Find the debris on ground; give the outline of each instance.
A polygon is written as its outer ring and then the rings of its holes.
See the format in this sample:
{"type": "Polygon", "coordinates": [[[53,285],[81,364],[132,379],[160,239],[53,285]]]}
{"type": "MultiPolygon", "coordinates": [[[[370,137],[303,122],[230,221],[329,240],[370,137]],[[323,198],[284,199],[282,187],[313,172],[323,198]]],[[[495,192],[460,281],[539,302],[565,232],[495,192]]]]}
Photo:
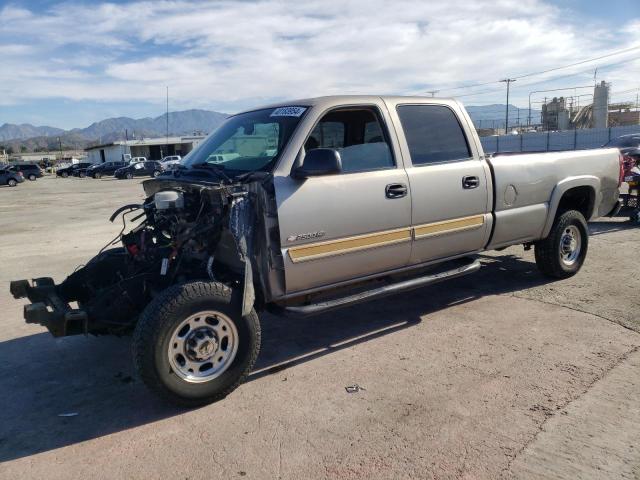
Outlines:
{"type": "Polygon", "coordinates": [[[356,393],[360,391],[366,391],[366,389],[362,387],[357,384],[352,384],[354,385],[346,386],[345,389],[347,393],[356,393]]]}

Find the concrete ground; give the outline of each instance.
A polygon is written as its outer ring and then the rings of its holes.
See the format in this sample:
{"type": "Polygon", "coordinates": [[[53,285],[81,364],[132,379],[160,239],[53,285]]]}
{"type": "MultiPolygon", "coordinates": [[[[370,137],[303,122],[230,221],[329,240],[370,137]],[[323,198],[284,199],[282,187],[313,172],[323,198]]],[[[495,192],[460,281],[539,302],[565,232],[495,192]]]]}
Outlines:
{"type": "Polygon", "coordinates": [[[106,219],[120,205],[142,199],[139,181],[46,178],[11,189],[0,187],[0,474],[0,478],[168,478],[201,479],[225,478],[432,479],[640,479],[640,277],[637,272],[640,231],[620,218],[593,222],[588,259],[582,271],[570,280],[551,282],[537,274],[532,253],[516,247],[482,256],[484,268],[476,275],[307,320],[287,320],[263,315],[263,347],[258,366],[247,382],[223,401],[190,412],[167,406],[148,393],[132,371],[129,339],[72,337],[53,340],[42,328],[22,322],[22,302],[9,297],[8,280],[51,275],[58,281],[90,257],[120,230],[106,219]],[[347,394],[345,387],[356,383],[364,390],[347,394]]]}

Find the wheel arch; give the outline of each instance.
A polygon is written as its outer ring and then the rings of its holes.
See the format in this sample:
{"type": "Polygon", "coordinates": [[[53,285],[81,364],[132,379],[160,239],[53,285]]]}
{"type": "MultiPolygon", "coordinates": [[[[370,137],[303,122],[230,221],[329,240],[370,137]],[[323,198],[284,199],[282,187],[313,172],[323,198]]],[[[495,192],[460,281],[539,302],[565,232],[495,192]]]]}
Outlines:
{"type": "Polygon", "coordinates": [[[571,209],[581,212],[587,221],[593,217],[595,211],[595,207],[599,202],[598,196],[600,191],[600,180],[594,176],[580,176],[578,177],[571,177],[559,182],[553,190],[549,204],[549,213],[542,234],[542,238],[546,238],[551,230],[554,221],[559,212],[571,209]]]}

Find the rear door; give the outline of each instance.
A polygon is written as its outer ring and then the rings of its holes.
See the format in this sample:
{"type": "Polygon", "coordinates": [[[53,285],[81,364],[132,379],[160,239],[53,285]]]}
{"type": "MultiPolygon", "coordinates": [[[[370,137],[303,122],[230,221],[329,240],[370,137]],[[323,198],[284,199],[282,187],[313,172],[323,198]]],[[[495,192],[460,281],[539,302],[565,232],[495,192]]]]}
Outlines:
{"type": "Polygon", "coordinates": [[[305,118],[306,134],[299,158],[314,148],[335,148],[341,153],[343,173],[299,179],[289,176],[275,176],[275,181],[282,254],[284,259],[287,294],[291,294],[354,279],[404,266],[408,263],[411,244],[411,205],[407,175],[397,151],[397,143],[388,128],[389,120],[383,101],[370,105],[358,105],[320,110],[305,118]]]}
{"type": "Polygon", "coordinates": [[[413,241],[410,263],[416,264],[481,250],[487,242],[491,225],[490,206],[491,176],[486,163],[480,157],[466,114],[456,102],[427,104],[404,103],[400,100],[389,105],[399,128],[399,141],[407,166],[407,172],[412,194],[412,217],[413,241]]]}

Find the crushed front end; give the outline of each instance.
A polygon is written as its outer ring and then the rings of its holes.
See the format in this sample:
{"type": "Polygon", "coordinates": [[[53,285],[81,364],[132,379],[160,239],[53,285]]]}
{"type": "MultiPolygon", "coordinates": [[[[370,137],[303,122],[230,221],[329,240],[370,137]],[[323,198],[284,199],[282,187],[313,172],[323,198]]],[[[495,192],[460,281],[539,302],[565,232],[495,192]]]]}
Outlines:
{"type": "MultiPolygon", "coordinates": [[[[263,207],[256,208],[256,199],[269,197],[263,192],[264,183],[239,182],[227,183],[175,173],[143,182],[147,197],[144,203],[125,205],[115,212],[110,221],[122,217],[123,227],[119,235],[85,265],[79,268],[57,286],[51,278],[12,281],[9,289],[15,298],[28,298],[32,303],[24,306],[25,322],[43,325],[56,337],[78,334],[128,334],[134,328],[138,317],[152,298],[171,285],[197,280],[217,281],[231,286],[242,295],[242,312],[250,311],[256,300],[255,284],[263,284],[260,278],[254,278],[256,256],[254,252],[253,239],[263,222],[256,220],[256,215],[263,207]],[[135,225],[128,230],[127,222],[135,225]]],[[[258,300],[262,301],[263,291],[258,287],[258,300]]]]}

